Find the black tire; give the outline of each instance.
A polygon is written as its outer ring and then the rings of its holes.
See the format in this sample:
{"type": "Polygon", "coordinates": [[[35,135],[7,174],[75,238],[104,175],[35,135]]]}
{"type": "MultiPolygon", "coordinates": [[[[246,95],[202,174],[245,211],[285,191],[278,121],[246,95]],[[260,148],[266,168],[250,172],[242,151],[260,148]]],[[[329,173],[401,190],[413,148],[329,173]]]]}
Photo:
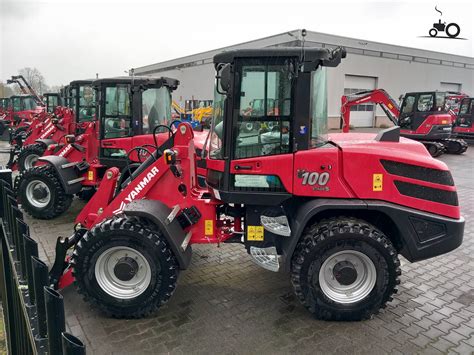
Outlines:
{"type": "Polygon", "coordinates": [[[26,170],[28,170],[29,169],[24,166],[27,164],[31,164],[27,161],[33,156],[40,157],[44,154],[45,150],[45,146],[44,145],[39,143],[35,143],[35,144],[28,145],[23,147],[22,148],[19,153],[18,158],[18,168],[20,172],[22,172],[26,170]]]}
{"type": "Polygon", "coordinates": [[[430,37],[436,37],[438,32],[435,28],[431,28],[433,29],[430,29],[429,33],[430,37]]]}
{"type": "Polygon", "coordinates": [[[344,217],[335,217],[307,227],[302,236],[292,257],[291,279],[296,295],[302,304],[318,319],[344,321],[354,321],[368,319],[385,307],[387,302],[391,301],[401,274],[400,263],[395,249],[389,239],[378,229],[362,220],[344,217]],[[319,279],[320,271],[326,260],[336,253],[354,251],[369,258],[376,270],[374,288],[368,288],[367,295],[355,302],[347,303],[338,302],[328,296],[322,288],[319,279]]]}
{"type": "Polygon", "coordinates": [[[18,181],[17,195],[23,209],[30,215],[35,218],[48,220],[56,217],[65,212],[71,205],[73,196],[66,194],[54,168],[50,165],[35,167],[22,173],[18,181]],[[31,184],[34,184],[41,181],[49,190],[50,196],[49,202],[43,206],[40,207],[29,200],[27,192],[31,184]]]}
{"type": "Polygon", "coordinates": [[[449,23],[451,24],[448,24],[445,30],[448,37],[452,38],[456,38],[460,33],[460,28],[458,24],[454,23],[449,23]],[[453,27],[457,30],[456,31],[455,33],[450,33],[449,30],[452,26],[453,27]]]}
{"type": "Polygon", "coordinates": [[[137,218],[121,217],[116,216],[93,227],[76,245],[71,262],[77,290],[83,295],[85,300],[109,316],[120,318],[142,318],[154,312],[169,300],[175,289],[179,271],[179,267],[175,257],[162,234],[155,226],[137,218]],[[118,298],[103,289],[97,280],[96,265],[100,257],[111,249],[125,247],[139,252],[146,260],[150,268],[151,278],[145,289],[134,298],[118,298]]]}

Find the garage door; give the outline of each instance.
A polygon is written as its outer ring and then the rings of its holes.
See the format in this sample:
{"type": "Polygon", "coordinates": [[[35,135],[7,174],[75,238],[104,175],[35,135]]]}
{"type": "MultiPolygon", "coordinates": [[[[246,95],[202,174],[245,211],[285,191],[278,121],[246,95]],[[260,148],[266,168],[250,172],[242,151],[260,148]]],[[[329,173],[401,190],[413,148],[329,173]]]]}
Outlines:
{"type": "Polygon", "coordinates": [[[449,91],[460,92],[461,90],[461,84],[458,83],[442,82],[440,84],[440,91],[449,91]]]}
{"type": "MultiPolygon", "coordinates": [[[[347,95],[362,91],[376,89],[376,78],[374,77],[361,76],[349,75],[345,75],[344,94],[347,95]]],[[[374,119],[374,104],[364,104],[351,107],[351,120],[350,124],[356,127],[372,127],[374,119]]]]}

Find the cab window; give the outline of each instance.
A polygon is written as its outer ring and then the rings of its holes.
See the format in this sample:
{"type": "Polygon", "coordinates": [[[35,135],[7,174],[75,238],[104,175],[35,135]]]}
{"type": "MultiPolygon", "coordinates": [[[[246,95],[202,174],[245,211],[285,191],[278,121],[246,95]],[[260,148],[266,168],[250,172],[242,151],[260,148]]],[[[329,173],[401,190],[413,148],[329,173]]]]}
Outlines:
{"type": "Polygon", "coordinates": [[[415,97],[414,95],[410,95],[406,97],[403,103],[402,113],[407,114],[413,112],[414,110],[415,97]]]}
{"type": "Polygon", "coordinates": [[[434,103],[433,94],[420,94],[418,99],[417,106],[417,111],[420,112],[428,112],[433,111],[433,105],[434,103]]]}
{"type": "Polygon", "coordinates": [[[90,121],[94,119],[95,115],[95,94],[94,89],[90,86],[81,86],[79,89],[79,121],[90,121]]]}
{"type": "Polygon", "coordinates": [[[472,100],[466,99],[468,100],[463,100],[460,107],[459,112],[460,115],[468,114],[472,112],[472,108],[473,106],[474,100],[472,100]]]}
{"type": "Polygon", "coordinates": [[[16,97],[11,100],[12,104],[13,111],[16,112],[20,111],[22,110],[21,99],[20,97],[16,97]]]}
{"type": "Polygon", "coordinates": [[[104,138],[114,138],[125,137],[131,135],[131,118],[130,109],[131,101],[129,91],[129,87],[125,85],[110,87],[105,87],[105,105],[104,116],[102,117],[104,129],[104,138]]]}
{"type": "Polygon", "coordinates": [[[160,88],[150,88],[144,91],[142,95],[142,110],[143,126],[142,133],[147,134],[152,133],[155,127],[159,125],[169,125],[171,122],[171,94],[167,87],[162,87],[160,88]]]}
{"type": "Polygon", "coordinates": [[[289,59],[283,60],[273,59],[263,66],[260,61],[254,64],[251,59],[241,62],[239,89],[240,96],[237,119],[234,125],[234,131],[237,135],[234,140],[234,158],[236,159],[267,155],[289,153],[290,129],[291,101],[293,69],[293,62],[289,59]]]}

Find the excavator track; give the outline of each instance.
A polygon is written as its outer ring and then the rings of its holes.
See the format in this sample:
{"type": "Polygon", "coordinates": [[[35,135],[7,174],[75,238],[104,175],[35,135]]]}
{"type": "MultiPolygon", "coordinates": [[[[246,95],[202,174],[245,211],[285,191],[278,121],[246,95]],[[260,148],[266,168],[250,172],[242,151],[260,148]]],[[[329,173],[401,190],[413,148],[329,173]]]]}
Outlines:
{"type": "Polygon", "coordinates": [[[446,148],[442,143],[434,141],[420,141],[426,148],[432,157],[437,157],[443,154],[446,150],[446,148]]]}
{"type": "Polygon", "coordinates": [[[445,148],[447,153],[450,154],[456,154],[458,155],[464,153],[468,148],[468,146],[467,142],[462,139],[453,138],[449,138],[441,141],[440,142],[445,148]]]}

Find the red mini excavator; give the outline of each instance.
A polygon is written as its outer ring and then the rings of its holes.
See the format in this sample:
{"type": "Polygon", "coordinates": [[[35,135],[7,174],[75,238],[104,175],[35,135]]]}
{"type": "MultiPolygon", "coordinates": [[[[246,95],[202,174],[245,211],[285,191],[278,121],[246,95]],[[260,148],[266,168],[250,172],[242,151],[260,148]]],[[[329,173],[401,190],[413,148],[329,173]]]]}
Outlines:
{"type": "Polygon", "coordinates": [[[408,93],[404,96],[401,108],[389,94],[384,89],[377,89],[373,90],[359,92],[348,96],[345,95],[341,97],[341,113],[343,120],[343,132],[349,132],[350,112],[351,107],[360,104],[365,104],[370,103],[379,104],[393,124],[400,127],[402,136],[411,139],[417,140],[424,144],[430,154],[434,157],[439,156],[445,152],[452,154],[462,154],[467,150],[468,146],[466,142],[461,139],[451,138],[452,128],[452,115],[447,112],[445,101],[446,93],[440,92],[428,92],[408,93]]]}
{"type": "Polygon", "coordinates": [[[63,288],[74,281],[78,290],[88,302],[114,317],[143,317],[153,312],[169,300],[175,289],[179,273],[190,265],[193,244],[240,243],[258,265],[268,270],[289,272],[296,296],[318,318],[332,320],[357,320],[369,318],[390,301],[397,288],[401,271],[398,253],[412,262],[429,258],[451,251],[462,243],[464,225],[452,176],[444,162],[431,158],[421,143],[400,137],[400,127],[393,127],[377,134],[349,133],[327,134],[327,98],[326,67],[336,67],[346,54],[344,49],[292,48],[279,47],[230,51],[215,55],[214,61],[217,72],[212,127],[204,152],[207,168],[206,187],[197,185],[194,133],[189,123],[181,123],[167,140],[124,181],[118,168],[111,168],[106,171],[97,192],[77,217],[73,235],[69,239],[58,238],[56,260],[50,274],[52,282],[63,288]],[[251,121],[260,124],[274,123],[272,131],[259,130],[260,139],[247,133],[243,123],[251,121]],[[261,98],[265,109],[249,113],[245,111],[251,100],[261,98]],[[269,110],[266,106],[271,98],[277,102],[278,110],[269,110]]]}
{"type": "Polygon", "coordinates": [[[465,97],[467,98],[463,98],[460,104],[458,113],[455,119],[453,127],[453,136],[457,138],[463,139],[472,145],[474,142],[474,98],[470,97],[465,97]]]}

